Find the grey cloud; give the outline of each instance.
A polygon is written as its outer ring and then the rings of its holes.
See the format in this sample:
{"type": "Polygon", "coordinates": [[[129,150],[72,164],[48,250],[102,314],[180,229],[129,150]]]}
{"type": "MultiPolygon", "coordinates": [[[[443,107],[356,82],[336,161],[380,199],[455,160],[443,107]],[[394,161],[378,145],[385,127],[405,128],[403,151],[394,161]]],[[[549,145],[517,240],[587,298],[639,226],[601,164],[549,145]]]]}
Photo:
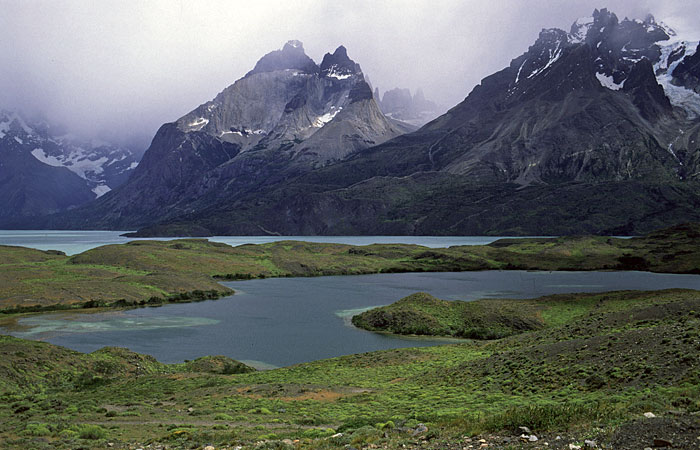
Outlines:
{"type": "Polygon", "coordinates": [[[422,88],[427,96],[449,107],[457,103],[485,76],[504,67],[535,40],[541,28],[557,27],[567,29],[576,18],[589,15],[594,8],[608,7],[620,17],[643,18],[648,12],[689,34],[700,30],[700,11],[695,0],[611,0],[606,3],[596,0],[470,0],[400,0],[335,2],[329,1],[207,1],[185,0],[138,1],[0,0],[0,107],[19,107],[44,114],[51,120],[63,122],[74,132],[91,135],[151,137],[160,124],[176,119],[206,101],[251,69],[259,57],[291,39],[303,40],[307,53],[319,63],[324,54],[342,44],[382,91],[395,87],[422,88]]]}

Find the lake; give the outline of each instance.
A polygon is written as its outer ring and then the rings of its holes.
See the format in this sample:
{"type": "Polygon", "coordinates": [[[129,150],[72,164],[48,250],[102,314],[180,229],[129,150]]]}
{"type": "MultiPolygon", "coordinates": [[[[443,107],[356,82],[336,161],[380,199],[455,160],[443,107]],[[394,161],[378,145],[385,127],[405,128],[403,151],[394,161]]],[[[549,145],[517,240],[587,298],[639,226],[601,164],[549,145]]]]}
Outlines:
{"type": "Polygon", "coordinates": [[[264,368],[287,365],[347,354],[394,348],[444,344],[446,340],[394,337],[356,329],[348,322],[351,315],[369,307],[388,304],[414,292],[424,291],[444,299],[473,300],[479,298],[528,298],[557,293],[606,291],[628,289],[700,288],[700,276],[630,272],[558,272],[485,271],[481,272],[385,274],[307,278],[277,278],[223,283],[237,291],[235,295],[214,301],[96,313],[63,312],[26,317],[18,322],[27,329],[0,330],[19,337],[43,340],[85,352],[93,351],[104,346],[117,346],[152,355],[162,362],[177,362],[206,355],[225,355],[264,368]]]}
{"type": "MultiPolygon", "coordinates": [[[[127,231],[75,231],[53,230],[0,230],[0,245],[22,246],[44,250],[59,250],[71,255],[85,251],[102,245],[113,244],[121,244],[142,238],[127,238],[120,235],[127,231]]],[[[215,236],[207,238],[211,241],[220,242],[235,246],[245,244],[260,244],[285,240],[296,240],[320,243],[339,243],[355,245],[367,245],[375,243],[400,243],[421,245],[434,248],[462,245],[485,245],[503,237],[471,236],[447,236],[443,237],[427,236],[215,236]]],[[[162,238],[144,238],[146,239],[163,240],[182,239],[182,237],[174,238],[162,238]]]]}

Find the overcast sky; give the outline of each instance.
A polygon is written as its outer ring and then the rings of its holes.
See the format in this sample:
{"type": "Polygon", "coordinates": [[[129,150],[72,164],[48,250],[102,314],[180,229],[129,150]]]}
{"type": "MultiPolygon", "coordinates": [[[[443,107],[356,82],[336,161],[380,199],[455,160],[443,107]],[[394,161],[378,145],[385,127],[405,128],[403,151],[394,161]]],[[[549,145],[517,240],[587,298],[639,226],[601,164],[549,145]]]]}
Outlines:
{"type": "Polygon", "coordinates": [[[427,97],[450,107],[462,100],[482,78],[504,67],[533,43],[542,28],[558,27],[567,30],[576,18],[590,15],[594,8],[607,7],[620,17],[643,18],[648,13],[695,38],[700,34],[700,8],[697,0],[429,0],[276,1],[86,0],[0,0],[0,108],[20,108],[42,112],[51,120],[63,122],[76,133],[95,134],[138,135],[149,140],[162,123],[176,120],[244,75],[264,53],[280,48],[290,38],[303,41],[307,54],[319,63],[324,54],[342,44],[381,92],[394,87],[423,88],[427,97]]]}

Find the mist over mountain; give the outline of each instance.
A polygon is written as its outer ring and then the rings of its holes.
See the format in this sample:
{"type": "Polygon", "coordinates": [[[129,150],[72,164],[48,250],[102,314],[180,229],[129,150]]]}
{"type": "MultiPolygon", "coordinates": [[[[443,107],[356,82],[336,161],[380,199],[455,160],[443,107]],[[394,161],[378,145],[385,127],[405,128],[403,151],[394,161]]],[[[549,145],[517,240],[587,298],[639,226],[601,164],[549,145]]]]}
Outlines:
{"type": "Polygon", "coordinates": [[[86,141],[41,118],[30,118],[16,111],[0,110],[0,216],[5,220],[54,213],[73,208],[86,203],[125,183],[138,164],[142,154],[139,149],[94,139],[86,141]]]}
{"type": "Polygon", "coordinates": [[[400,125],[382,114],[358,64],[351,60],[343,46],[325,55],[320,65],[310,64],[299,41],[291,41],[280,50],[264,56],[247,75],[176,122],[163,125],[129,183],[84,208],[48,220],[49,227],[144,227],[140,235],[223,234],[506,234],[639,233],[681,221],[700,220],[700,98],[695,60],[699,44],[648,15],[643,19],[621,19],[607,9],[595,10],[592,15],[575,21],[568,31],[556,28],[543,29],[528,50],[476,86],[466,99],[416,132],[405,134],[400,125]]]}
{"type": "Polygon", "coordinates": [[[379,87],[374,89],[374,96],[381,109],[388,117],[408,123],[415,126],[421,126],[445,112],[446,108],[439,106],[434,102],[425,98],[424,92],[420,88],[412,95],[410,89],[395,88],[387,91],[380,95],[379,87]]]}
{"type": "Polygon", "coordinates": [[[47,222],[50,227],[109,227],[123,229],[139,227],[194,211],[225,198],[236,197],[284,182],[301,174],[341,161],[362,150],[389,140],[415,128],[385,116],[379,108],[359,64],[352,60],[343,45],[324,55],[319,65],[308,57],[301,42],[293,39],[281,48],[264,55],[246,75],[219,93],[214,99],[199,106],[176,121],[162,125],[148,149],[126,184],[85,207],[47,222]]]}
{"type": "Polygon", "coordinates": [[[374,2],[363,0],[347,3],[300,0],[282,3],[265,0],[247,3],[210,0],[203,5],[182,0],[141,2],[135,0],[90,2],[63,0],[55,2],[28,2],[0,1],[3,13],[0,17],[0,109],[42,114],[52,124],[63,124],[67,131],[85,140],[97,139],[146,149],[161,124],[176,120],[205,99],[214,98],[221,88],[248,73],[262,54],[294,37],[304,42],[307,55],[320,62],[327,49],[345,45],[381,90],[400,87],[415,91],[421,87],[426,98],[448,107],[460,103],[481,79],[507,65],[513,55],[524,53],[543,27],[568,28],[572,18],[588,16],[594,8],[608,7],[622,17],[644,18],[648,12],[665,19],[675,30],[692,31],[700,20],[700,13],[693,0],[613,0],[603,3],[597,0],[544,0],[536,2],[446,0],[438,9],[431,1],[411,2],[410,8],[398,1],[374,2]]]}

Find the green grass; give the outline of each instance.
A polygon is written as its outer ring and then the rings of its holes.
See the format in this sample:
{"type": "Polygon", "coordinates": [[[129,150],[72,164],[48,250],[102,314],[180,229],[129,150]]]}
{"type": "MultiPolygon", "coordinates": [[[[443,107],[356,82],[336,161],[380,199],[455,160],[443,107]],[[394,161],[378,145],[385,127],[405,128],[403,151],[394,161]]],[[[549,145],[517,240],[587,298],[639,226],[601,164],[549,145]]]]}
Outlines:
{"type": "MultiPolygon", "coordinates": [[[[223,357],[210,357],[171,366],[124,349],[107,348],[87,355],[44,343],[0,336],[0,447],[27,448],[38,433],[55,448],[94,447],[81,427],[100,426],[111,443],[164,443],[176,447],[198,448],[208,444],[253,446],[264,438],[272,449],[284,439],[299,439],[300,448],[315,449],[375,445],[393,448],[414,447],[415,440],[407,430],[421,422],[428,424],[430,448],[442,448],[459,443],[464,435],[495,432],[516,433],[519,426],[529,426],[535,433],[564,432],[585,436],[594,428],[611,430],[646,411],[700,412],[700,291],[668,290],[664,291],[558,295],[529,300],[522,316],[542,318],[539,327],[497,340],[472,341],[435,347],[390,350],[341,357],[256,373],[223,357]],[[344,436],[331,438],[338,431],[344,436]]],[[[492,316],[485,313],[481,319],[486,326],[492,316]]]]}

